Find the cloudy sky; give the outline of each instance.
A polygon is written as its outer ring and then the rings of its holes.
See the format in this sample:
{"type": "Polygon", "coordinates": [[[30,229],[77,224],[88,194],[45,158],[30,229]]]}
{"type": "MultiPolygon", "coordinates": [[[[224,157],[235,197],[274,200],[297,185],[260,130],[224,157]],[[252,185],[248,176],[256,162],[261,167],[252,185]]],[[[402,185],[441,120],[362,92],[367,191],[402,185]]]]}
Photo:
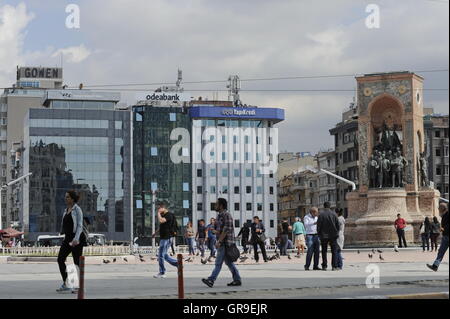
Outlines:
{"type": "MultiPolygon", "coordinates": [[[[333,75],[347,75],[400,70],[419,71],[448,69],[449,55],[449,6],[447,0],[230,0],[72,0],[18,1],[0,0],[0,88],[10,86],[15,80],[15,65],[32,65],[57,66],[64,55],[64,78],[68,86],[136,83],[175,82],[178,67],[182,69],[185,81],[225,80],[235,73],[243,79],[300,76],[333,75]],[[73,3],[80,7],[80,29],[66,28],[66,6],[73,3]],[[367,29],[365,21],[368,15],[365,8],[372,3],[380,7],[380,28],[367,29]]],[[[281,107],[286,109],[286,121],[280,125],[280,149],[292,151],[316,151],[332,147],[333,140],[327,131],[340,121],[342,111],[347,108],[354,95],[355,81],[352,76],[335,78],[315,78],[284,81],[244,81],[241,88],[249,90],[267,90],[260,92],[243,92],[241,96],[244,103],[269,107],[281,107]],[[269,92],[278,89],[325,90],[317,92],[269,92]]],[[[227,99],[226,82],[205,84],[185,84],[185,91],[192,91],[192,95],[212,98],[212,90],[218,90],[220,98],[227,99]]],[[[434,107],[437,112],[448,114],[448,90],[425,92],[425,105],[434,107]]],[[[448,89],[448,72],[417,72],[425,77],[425,89],[448,89]]],[[[124,91],[124,102],[133,102],[134,92],[124,91]]],[[[156,86],[132,86],[127,89],[154,89],[156,86]]]]}

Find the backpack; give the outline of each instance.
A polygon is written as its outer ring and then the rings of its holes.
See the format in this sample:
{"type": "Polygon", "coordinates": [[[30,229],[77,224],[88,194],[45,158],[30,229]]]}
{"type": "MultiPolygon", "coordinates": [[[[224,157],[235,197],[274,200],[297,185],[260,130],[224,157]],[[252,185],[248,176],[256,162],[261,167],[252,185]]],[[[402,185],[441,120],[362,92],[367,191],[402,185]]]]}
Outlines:
{"type": "Polygon", "coordinates": [[[172,237],[175,237],[177,234],[179,229],[178,225],[177,220],[174,214],[170,213],[168,214],[171,214],[173,218],[170,227],[170,233],[172,237]]]}

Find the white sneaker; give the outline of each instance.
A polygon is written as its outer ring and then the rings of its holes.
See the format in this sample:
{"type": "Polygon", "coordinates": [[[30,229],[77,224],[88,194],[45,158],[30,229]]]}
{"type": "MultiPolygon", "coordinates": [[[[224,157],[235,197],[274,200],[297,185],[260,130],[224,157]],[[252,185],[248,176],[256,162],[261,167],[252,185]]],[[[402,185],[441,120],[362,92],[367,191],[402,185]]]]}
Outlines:
{"type": "Polygon", "coordinates": [[[162,279],[166,278],[166,275],[164,274],[159,273],[153,276],[153,277],[157,279],[162,279]]]}

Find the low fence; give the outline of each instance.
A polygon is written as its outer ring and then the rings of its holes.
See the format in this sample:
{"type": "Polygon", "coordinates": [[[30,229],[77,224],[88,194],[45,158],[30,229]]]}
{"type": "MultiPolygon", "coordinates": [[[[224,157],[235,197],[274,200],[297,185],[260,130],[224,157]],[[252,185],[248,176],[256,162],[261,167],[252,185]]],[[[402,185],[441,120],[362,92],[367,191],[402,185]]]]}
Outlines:
{"type": "MultiPolygon", "coordinates": [[[[143,255],[153,255],[157,253],[158,245],[154,248],[145,246],[129,248],[131,246],[88,246],[83,248],[83,255],[88,256],[107,256],[136,255],[140,254],[143,255]]],[[[59,252],[60,247],[2,247],[0,250],[0,254],[11,256],[57,256],[59,252]]],[[[175,250],[175,254],[185,254],[189,253],[189,247],[185,245],[174,246],[175,250]]],[[[274,252],[277,248],[274,246],[267,246],[266,248],[267,252],[274,252]]],[[[170,247],[168,252],[171,252],[170,247]]],[[[293,252],[293,249],[288,251],[293,252]]]]}

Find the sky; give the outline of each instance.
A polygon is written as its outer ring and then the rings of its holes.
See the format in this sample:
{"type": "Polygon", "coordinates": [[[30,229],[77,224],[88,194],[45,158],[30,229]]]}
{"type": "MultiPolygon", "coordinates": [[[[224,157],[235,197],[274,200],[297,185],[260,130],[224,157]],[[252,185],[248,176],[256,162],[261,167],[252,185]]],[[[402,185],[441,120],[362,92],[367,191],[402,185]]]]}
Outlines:
{"type": "MultiPolygon", "coordinates": [[[[342,113],[354,99],[356,83],[353,75],[389,71],[414,71],[425,78],[424,89],[445,89],[441,91],[427,91],[424,95],[425,106],[434,108],[437,113],[448,114],[449,6],[447,0],[226,0],[40,0],[18,1],[0,0],[0,88],[11,86],[15,81],[15,65],[60,66],[63,55],[64,79],[66,84],[74,87],[81,83],[87,87],[91,85],[175,82],[178,68],[182,69],[184,81],[226,81],[230,75],[238,75],[242,79],[302,76],[348,75],[344,77],[267,81],[242,81],[242,90],[264,90],[257,92],[241,92],[242,103],[264,107],[280,107],[286,109],[286,120],[279,125],[280,150],[295,152],[306,151],[315,152],[332,148],[334,140],[328,131],[341,120],[342,113]],[[80,28],[66,28],[68,14],[65,7],[74,3],[80,8],[80,28]],[[365,21],[372,12],[366,12],[368,4],[376,4],[380,11],[379,28],[368,28],[365,21]],[[320,91],[282,92],[266,91],[279,89],[314,90],[320,91]],[[448,70],[443,72],[417,72],[428,70],[448,70]]],[[[227,99],[226,82],[219,83],[185,84],[184,89],[196,97],[213,98],[212,90],[218,90],[220,99],[227,99]]],[[[123,103],[134,103],[135,92],[123,91],[123,103]]],[[[116,88],[137,88],[150,91],[158,86],[122,86],[116,88]]]]}

